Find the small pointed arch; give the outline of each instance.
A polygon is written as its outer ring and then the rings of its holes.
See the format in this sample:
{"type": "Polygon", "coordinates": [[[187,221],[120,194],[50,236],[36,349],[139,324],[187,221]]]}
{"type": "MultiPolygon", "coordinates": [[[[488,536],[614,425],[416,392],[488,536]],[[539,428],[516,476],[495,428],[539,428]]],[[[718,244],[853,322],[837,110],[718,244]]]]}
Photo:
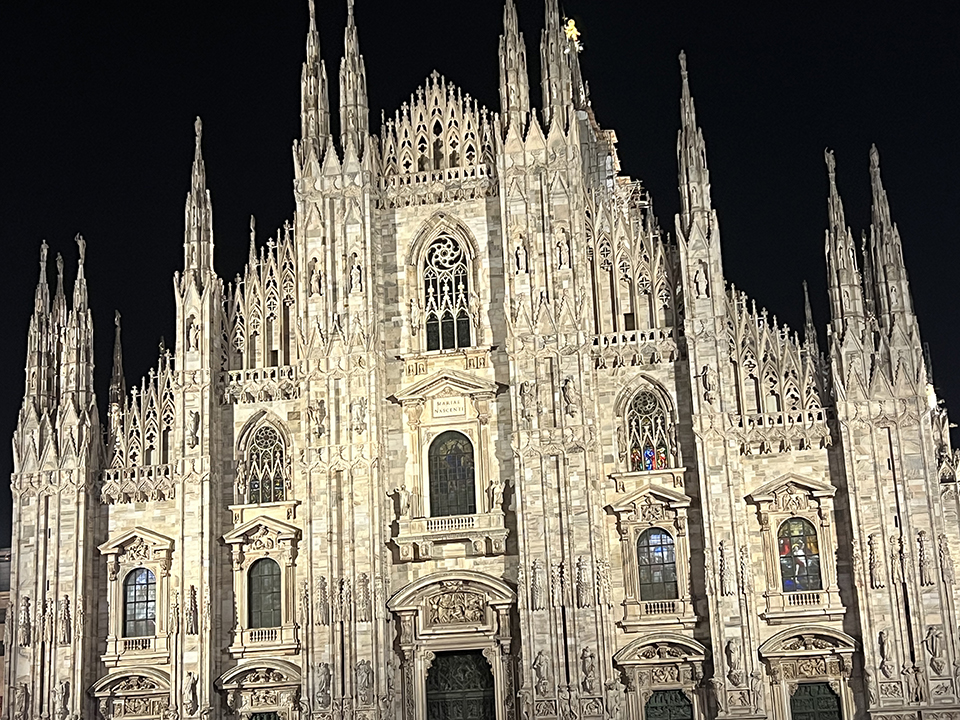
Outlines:
{"type": "Polygon", "coordinates": [[[677,419],[674,405],[671,397],[664,387],[651,378],[642,375],[639,380],[623,389],[616,400],[615,411],[622,428],[621,436],[625,444],[620,450],[621,456],[625,458],[626,472],[633,472],[665,469],[679,465],[679,450],[677,446],[675,427],[677,419]]]}
{"type": "Polygon", "coordinates": [[[238,436],[238,456],[243,459],[238,468],[237,489],[240,503],[259,504],[288,500],[291,487],[291,475],[293,442],[284,424],[270,412],[260,411],[245,424],[238,436]]]}

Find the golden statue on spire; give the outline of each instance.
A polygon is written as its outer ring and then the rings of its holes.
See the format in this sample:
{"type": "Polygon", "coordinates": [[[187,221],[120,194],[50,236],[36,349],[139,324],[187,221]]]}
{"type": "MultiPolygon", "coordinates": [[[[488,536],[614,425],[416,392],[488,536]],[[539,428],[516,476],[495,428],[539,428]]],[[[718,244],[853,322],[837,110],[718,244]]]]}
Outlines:
{"type": "Polygon", "coordinates": [[[567,18],[566,23],[563,28],[567,41],[574,46],[578,53],[582,50],[582,46],[579,40],[581,34],[576,25],[575,20],[571,18],[567,18]]]}

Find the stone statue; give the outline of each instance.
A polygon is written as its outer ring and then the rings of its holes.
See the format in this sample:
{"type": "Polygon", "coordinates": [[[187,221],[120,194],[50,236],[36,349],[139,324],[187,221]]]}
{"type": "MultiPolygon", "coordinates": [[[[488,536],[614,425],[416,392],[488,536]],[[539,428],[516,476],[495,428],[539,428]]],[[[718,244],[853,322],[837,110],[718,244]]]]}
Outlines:
{"type": "Polygon", "coordinates": [[[194,715],[197,711],[197,694],[196,692],[198,679],[196,674],[192,672],[188,672],[184,681],[184,685],[182,695],[182,704],[184,712],[188,715],[194,715]]]}
{"type": "Polygon", "coordinates": [[[621,693],[619,683],[614,680],[610,680],[605,685],[605,708],[611,720],[621,720],[622,716],[621,701],[621,693]]]}
{"type": "Polygon", "coordinates": [[[332,673],[329,663],[320,663],[317,667],[317,677],[316,704],[322,708],[328,708],[331,702],[331,695],[332,673]]]}
{"type": "Polygon", "coordinates": [[[15,688],[13,705],[14,709],[13,720],[26,720],[28,709],[28,691],[26,683],[19,683],[15,688]]]}
{"type": "Polygon", "coordinates": [[[545,586],[544,571],[542,562],[539,558],[535,558],[532,565],[531,582],[531,606],[532,610],[536,611],[545,609],[545,586]]]}
{"type": "Polygon", "coordinates": [[[719,548],[720,560],[720,576],[721,594],[724,596],[734,596],[736,593],[736,588],[735,565],[733,561],[732,548],[732,543],[726,540],[722,540],[719,548]]]}
{"type": "Polygon", "coordinates": [[[539,650],[532,664],[532,668],[535,674],[535,688],[538,695],[545,697],[548,693],[550,685],[548,677],[550,673],[550,668],[549,661],[542,650],[539,650]]]}
{"type": "Polygon", "coordinates": [[[725,706],[724,683],[719,679],[714,677],[707,681],[716,705],[719,714],[725,714],[725,706]]]}
{"type": "Polygon", "coordinates": [[[196,448],[199,444],[200,418],[200,414],[195,411],[190,411],[190,428],[188,434],[187,443],[190,448],[196,448]]]}
{"type": "Polygon", "coordinates": [[[870,535],[868,539],[870,587],[873,589],[880,589],[884,587],[883,571],[881,558],[882,556],[882,550],[879,535],[875,533],[870,535]]]}
{"type": "Polygon", "coordinates": [[[952,558],[949,546],[949,541],[946,535],[942,534],[938,538],[938,546],[941,568],[941,572],[944,583],[950,585],[954,584],[955,576],[954,564],[952,558]]]}
{"type": "Polygon", "coordinates": [[[57,644],[63,646],[69,645],[71,641],[71,633],[72,627],[70,613],[70,601],[68,596],[64,595],[59,604],[57,622],[57,644]]]}
{"type": "Polygon", "coordinates": [[[892,649],[890,642],[889,632],[886,630],[881,630],[878,634],[878,644],[881,661],[881,671],[886,678],[890,679],[893,675],[892,649]]]}
{"type": "Polygon", "coordinates": [[[516,262],[517,274],[523,274],[527,273],[527,253],[523,241],[521,240],[516,249],[516,262]]]}
{"type": "Polygon", "coordinates": [[[69,690],[70,686],[68,681],[62,680],[57,686],[55,692],[55,712],[58,720],[66,720],[69,714],[69,690]]]}
{"type": "Polygon", "coordinates": [[[563,382],[561,390],[564,402],[564,411],[567,416],[575,416],[578,410],[579,402],[580,398],[573,378],[566,378],[563,382]]]}
{"type": "Polygon", "coordinates": [[[932,625],[928,627],[926,635],[923,642],[930,656],[930,665],[931,669],[935,675],[942,675],[945,668],[945,664],[942,658],[944,643],[944,634],[941,626],[937,625],[932,625]]]}
{"type": "Polygon", "coordinates": [[[350,272],[350,291],[353,293],[362,292],[363,288],[362,283],[362,269],[356,255],[353,255],[354,263],[350,272]]]}
{"type": "Polygon", "coordinates": [[[359,701],[365,705],[372,704],[373,696],[374,674],[371,664],[368,660],[361,660],[356,667],[356,678],[359,701]]]}
{"type": "Polygon", "coordinates": [[[929,548],[929,539],[926,531],[921,530],[918,534],[917,542],[918,546],[918,555],[920,578],[920,584],[923,586],[930,586],[934,585],[934,573],[933,560],[929,548]]]}
{"type": "Polygon", "coordinates": [[[584,648],[581,653],[580,659],[583,678],[581,685],[583,692],[591,696],[596,691],[596,657],[594,652],[589,648],[584,648]]]}
{"type": "Polygon", "coordinates": [[[18,620],[18,643],[19,647],[29,647],[31,643],[31,624],[30,599],[27,595],[21,598],[18,620]]]}
{"type": "Polygon", "coordinates": [[[868,670],[864,670],[864,682],[869,705],[872,706],[876,705],[878,701],[877,688],[876,682],[872,673],[868,670]]]}
{"type": "Polygon", "coordinates": [[[730,639],[726,645],[725,652],[727,660],[728,668],[727,678],[734,687],[740,687],[744,681],[744,674],[742,670],[742,642],[738,639],[730,639]]]}

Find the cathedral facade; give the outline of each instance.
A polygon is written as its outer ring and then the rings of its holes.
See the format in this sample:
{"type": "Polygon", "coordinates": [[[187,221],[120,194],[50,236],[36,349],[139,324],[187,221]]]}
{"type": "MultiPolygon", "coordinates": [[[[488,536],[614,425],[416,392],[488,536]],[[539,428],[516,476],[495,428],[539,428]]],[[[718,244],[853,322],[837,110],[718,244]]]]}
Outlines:
{"type": "Polygon", "coordinates": [[[175,275],[177,335],[148,376],[128,389],[123,376],[119,316],[105,428],[93,389],[93,336],[81,239],[72,300],[67,300],[60,257],[56,291],[48,290],[45,244],[29,333],[25,394],[14,442],[12,570],[3,685],[8,719],[440,720],[643,720],[711,718],[950,720],[960,717],[960,643],[952,553],[960,540],[955,459],[922,348],[896,226],[881,181],[878,154],[871,150],[872,223],[859,250],[846,223],[829,152],[826,264],[831,314],[822,353],[809,311],[802,335],[792,332],[726,282],[702,134],[696,120],[684,59],[678,155],[681,208],[672,233],[661,230],[643,185],[619,174],[614,133],[598,126],[580,73],[576,28],[547,0],[540,49],[543,107],[531,108],[527,55],[513,0],[506,0],[500,50],[500,107],[492,113],[435,73],[375,134],[370,127],[364,62],[350,5],[339,77],[339,129],[332,132],[330,90],[312,6],[302,78],[302,136],[293,144],[295,216],[276,236],[260,243],[252,224],[248,266],[232,284],[214,274],[213,212],[204,169],[200,120],[186,209],[183,266],[175,275]]]}

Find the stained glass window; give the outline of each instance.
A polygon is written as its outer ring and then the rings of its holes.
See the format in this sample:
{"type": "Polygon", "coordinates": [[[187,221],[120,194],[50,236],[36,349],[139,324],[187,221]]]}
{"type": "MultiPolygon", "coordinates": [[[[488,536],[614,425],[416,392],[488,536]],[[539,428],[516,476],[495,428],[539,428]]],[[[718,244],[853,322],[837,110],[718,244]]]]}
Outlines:
{"type": "Polygon", "coordinates": [[[426,682],[427,710],[427,720],[448,720],[452,719],[475,720],[496,720],[494,680],[489,663],[480,651],[465,652],[437,652],[429,671],[426,682]]]}
{"type": "Polygon", "coordinates": [[[814,526],[806,519],[794,517],[787,520],[781,525],[778,533],[781,578],[783,592],[813,591],[822,589],[818,537],[814,526]]]}
{"type": "Polygon", "coordinates": [[[269,425],[265,425],[256,430],[252,440],[249,456],[249,504],[255,504],[285,501],[284,445],[277,430],[269,425]]]}
{"type": "Polygon", "coordinates": [[[137,568],[130,572],[124,580],[124,637],[149,637],[156,635],[156,582],[154,574],[145,568],[137,568]]]}
{"type": "Polygon", "coordinates": [[[255,562],[250,569],[248,577],[248,592],[250,623],[250,628],[275,628],[281,626],[281,595],[280,584],[281,576],[279,564],[270,558],[264,558],[255,562]]]}
{"type": "Polygon", "coordinates": [[[434,241],[427,250],[424,271],[426,329],[428,350],[442,350],[469,347],[471,343],[471,325],[469,309],[469,288],[467,258],[461,245],[451,237],[443,236],[434,241]]]}
{"type": "Polygon", "coordinates": [[[442,516],[474,514],[476,512],[475,471],[473,447],[469,439],[459,432],[447,431],[438,436],[431,446],[429,452],[430,514],[435,517],[442,516]]]}
{"type": "Polygon", "coordinates": [[[644,389],[638,392],[630,403],[627,415],[627,421],[629,437],[629,454],[630,470],[634,472],[638,471],[663,469],[670,466],[670,450],[667,432],[668,426],[667,414],[660,400],[653,391],[644,389]]]}
{"type": "Polygon", "coordinates": [[[693,709],[691,701],[682,690],[657,690],[652,693],[644,708],[644,720],[693,720],[693,709]]]}
{"type": "Polygon", "coordinates": [[[678,595],[675,549],[673,537],[666,531],[660,528],[650,528],[642,533],[638,541],[638,563],[641,600],[648,601],[676,599],[678,595]]]}
{"type": "Polygon", "coordinates": [[[842,720],[839,697],[830,687],[828,683],[800,683],[790,700],[791,720],[842,720]]]}

